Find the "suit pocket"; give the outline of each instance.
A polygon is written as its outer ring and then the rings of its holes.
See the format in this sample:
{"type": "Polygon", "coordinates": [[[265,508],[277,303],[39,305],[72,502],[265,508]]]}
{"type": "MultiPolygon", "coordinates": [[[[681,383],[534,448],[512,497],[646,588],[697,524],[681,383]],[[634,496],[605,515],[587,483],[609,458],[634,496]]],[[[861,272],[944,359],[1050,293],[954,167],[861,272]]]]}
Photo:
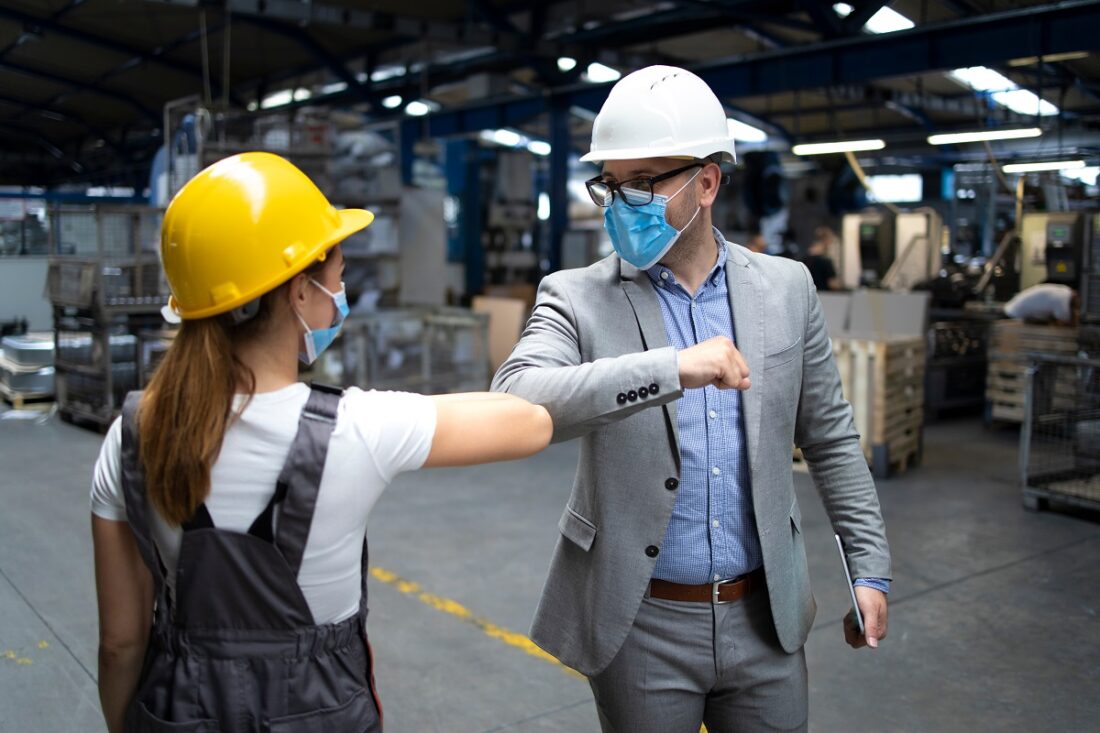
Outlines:
{"type": "Polygon", "coordinates": [[[766,355],[764,359],[764,367],[765,371],[784,365],[792,361],[801,354],[802,339],[800,336],[794,343],[772,354],[766,355]]]}
{"type": "Polygon", "coordinates": [[[378,730],[377,725],[378,718],[373,701],[365,690],[360,690],[346,703],[331,708],[272,719],[266,722],[263,727],[264,733],[333,733],[346,731],[351,732],[378,730]]]}
{"type": "Polygon", "coordinates": [[[133,709],[130,718],[131,727],[126,728],[134,733],[218,733],[220,726],[216,720],[206,719],[187,721],[168,721],[156,716],[142,703],[137,703],[136,709],[133,709]]]}
{"type": "Polygon", "coordinates": [[[597,530],[596,526],[567,506],[559,522],[559,530],[563,536],[571,541],[586,552],[590,550],[595,538],[597,530]]]}

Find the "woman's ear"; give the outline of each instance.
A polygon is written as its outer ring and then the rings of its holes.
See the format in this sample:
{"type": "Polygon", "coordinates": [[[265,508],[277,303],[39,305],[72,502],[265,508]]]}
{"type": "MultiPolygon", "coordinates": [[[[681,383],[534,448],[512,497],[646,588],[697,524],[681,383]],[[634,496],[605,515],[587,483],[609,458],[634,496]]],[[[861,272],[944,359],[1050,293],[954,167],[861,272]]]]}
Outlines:
{"type": "Polygon", "coordinates": [[[291,279],[288,290],[289,298],[289,303],[293,309],[305,304],[307,299],[307,292],[308,276],[304,273],[300,273],[291,279]]]}

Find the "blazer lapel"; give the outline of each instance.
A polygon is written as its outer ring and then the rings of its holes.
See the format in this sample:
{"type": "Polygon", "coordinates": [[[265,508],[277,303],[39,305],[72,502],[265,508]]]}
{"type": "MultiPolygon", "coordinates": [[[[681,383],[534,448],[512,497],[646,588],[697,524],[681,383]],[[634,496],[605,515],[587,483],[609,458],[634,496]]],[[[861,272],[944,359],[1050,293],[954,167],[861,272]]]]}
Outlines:
{"type": "Polygon", "coordinates": [[[731,245],[726,271],[737,347],[748,365],[752,387],[741,394],[750,467],[755,464],[762,417],[762,405],[764,374],[763,364],[764,330],[765,325],[762,302],[763,288],[758,272],[748,266],[748,260],[731,245]]]}
{"type": "MultiPolygon", "coordinates": [[[[645,350],[651,350],[669,347],[664,321],[657,295],[647,273],[620,259],[621,275],[621,286],[633,310],[640,332],[645,350]]],[[[673,448],[677,463],[679,466],[679,437],[677,419],[677,400],[663,406],[673,440],[673,448]]]]}

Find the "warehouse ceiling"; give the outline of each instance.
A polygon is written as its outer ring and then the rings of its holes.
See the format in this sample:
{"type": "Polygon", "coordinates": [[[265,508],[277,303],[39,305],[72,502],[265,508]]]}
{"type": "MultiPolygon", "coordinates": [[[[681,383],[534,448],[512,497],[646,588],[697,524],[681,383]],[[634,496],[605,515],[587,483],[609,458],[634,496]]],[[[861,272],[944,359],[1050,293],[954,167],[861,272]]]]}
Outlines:
{"type": "MultiPolygon", "coordinates": [[[[1014,112],[945,73],[931,44],[926,66],[897,75],[885,38],[872,38],[865,23],[885,6],[881,0],[852,0],[845,18],[833,3],[816,0],[692,0],[688,2],[643,2],[636,0],[572,0],[561,2],[466,0],[451,2],[316,0],[0,0],[0,183],[53,185],[74,181],[142,187],[161,138],[165,104],[195,94],[209,108],[243,111],[301,89],[286,108],[323,101],[380,119],[403,116],[402,108],[386,109],[383,98],[426,99],[441,105],[441,113],[502,99],[542,98],[585,85],[588,65],[596,61],[622,71],[656,61],[753,77],[752,84],[731,82],[722,95],[733,115],[786,142],[880,136],[934,158],[954,154],[922,143],[930,132],[1037,123],[1034,115],[1014,112]],[[826,58],[839,69],[860,66],[817,87],[799,82],[799,60],[826,58]],[[577,60],[576,68],[563,72],[557,61],[563,56],[577,60]]],[[[932,27],[947,29],[960,41],[987,44],[991,68],[1057,107],[1061,114],[1041,118],[1046,146],[1068,146],[1084,155],[1100,154],[1100,2],[1073,0],[1052,5],[1032,0],[899,0],[887,6],[917,27],[910,37],[932,27]],[[1089,23],[1086,48],[1059,49],[1058,55],[1014,54],[1010,45],[1054,49],[1058,39],[1030,39],[1014,34],[1031,12],[1056,21],[1089,23]]],[[[523,121],[532,135],[545,131],[545,116],[523,121]]],[[[573,120],[579,146],[591,117],[573,120]]],[[[917,45],[895,51],[912,55],[917,45]]]]}

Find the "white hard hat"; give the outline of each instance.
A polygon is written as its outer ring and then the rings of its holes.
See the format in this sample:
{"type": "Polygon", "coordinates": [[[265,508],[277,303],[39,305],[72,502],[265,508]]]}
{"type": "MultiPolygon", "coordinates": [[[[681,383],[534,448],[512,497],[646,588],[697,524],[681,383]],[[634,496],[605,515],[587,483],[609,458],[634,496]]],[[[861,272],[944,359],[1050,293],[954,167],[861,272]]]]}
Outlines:
{"type": "Polygon", "coordinates": [[[624,77],[614,86],[594,122],[590,152],[580,159],[585,162],[640,159],[655,157],[680,157],[703,158],[720,152],[726,162],[736,162],[734,142],[723,106],[706,82],[691,72],[677,67],[657,65],[641,69],[624,77]]]}

